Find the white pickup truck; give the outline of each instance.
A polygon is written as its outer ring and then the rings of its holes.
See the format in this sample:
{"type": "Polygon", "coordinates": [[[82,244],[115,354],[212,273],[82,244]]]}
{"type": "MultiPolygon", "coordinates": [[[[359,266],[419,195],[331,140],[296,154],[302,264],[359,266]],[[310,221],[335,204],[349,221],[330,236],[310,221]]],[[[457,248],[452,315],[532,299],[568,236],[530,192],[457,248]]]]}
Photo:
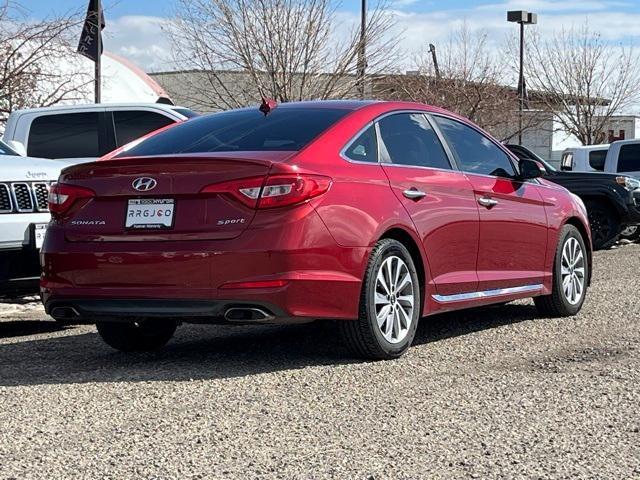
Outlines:
{"type": "Polygon", "coordinates": [[[618,173],[634,177],[640,179],[640,140],[621,140],[613,142],[607,152],[604,169],[607,173],[618,173]]]}
{"type": "Polygon", "coordinates": [[[40,270],[38,250],[42,244],[46,227],[50,219],[47,202],[49,184],[57,180],[62,168],[68,166],[70,162],[33,158],[25,158],[0,141],[0,296],[37,292],[40,270]]]}

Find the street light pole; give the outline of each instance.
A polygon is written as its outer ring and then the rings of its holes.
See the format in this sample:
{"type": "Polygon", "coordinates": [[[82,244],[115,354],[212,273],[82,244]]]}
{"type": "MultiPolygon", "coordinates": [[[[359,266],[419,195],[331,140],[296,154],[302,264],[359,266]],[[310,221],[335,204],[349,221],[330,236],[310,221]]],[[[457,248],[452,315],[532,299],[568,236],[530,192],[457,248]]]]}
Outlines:
{"type": "Polygon", "coordinates": [[[518,130],[518,141],[519,145],[522,145],[523,123],[523,114],[525,103],[526,88],[524,70],[524,41],[525,25],[537,24],[537,14],[525,11],[507,11],[507,18],[508,22],[518,23],[520,27],[519,75],[518,87],[519,103],[518,130]]]}
{"type": "Polygon", "coordinates": [[[357,70],[357,87],[360,99],[365,99],[365,84],[366,62],[366,27],[367,5],[366,0],[361,0],[361,17],[360,36],[358,49],[357,70]]]}

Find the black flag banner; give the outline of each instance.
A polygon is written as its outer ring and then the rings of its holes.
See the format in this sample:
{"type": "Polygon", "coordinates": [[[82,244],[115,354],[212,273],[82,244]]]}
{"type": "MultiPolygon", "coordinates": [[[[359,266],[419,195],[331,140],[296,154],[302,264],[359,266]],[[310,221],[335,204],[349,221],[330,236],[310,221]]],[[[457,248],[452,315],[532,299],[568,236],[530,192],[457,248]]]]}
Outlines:
{"type": "Polygon", "coordinates": [[[77,52],[81,54],[97,63],[99,54],[101,55],[103,50],[101,32],[105,27],[104,17],[99,0],[90,0],[84,25],[78,46],[77,52]],[[97,28],[98,20],[98,15],[100,18],[100,29],[97,28]],[[98,54],[98,43],[100,46],[100,51],[98,54]],[[100,35],[100,42],[98,42],[98,35],[100,35]]]}

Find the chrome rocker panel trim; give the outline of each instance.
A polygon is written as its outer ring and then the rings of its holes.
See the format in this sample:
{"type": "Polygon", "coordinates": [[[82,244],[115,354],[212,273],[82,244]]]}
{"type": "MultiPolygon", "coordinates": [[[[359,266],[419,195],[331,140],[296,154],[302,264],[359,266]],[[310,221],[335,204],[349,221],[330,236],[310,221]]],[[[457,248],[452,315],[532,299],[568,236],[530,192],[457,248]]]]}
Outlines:
{"type": "Polygon", "coordinates": [[[544,289],[544,287],[541,283],[536,285],[529,285],[483,291],[474,292],[450,295],[432,295],[432,298],[439,303],[447,303],[472,300],[486,298],[498,297],[508,295],[518,294],[532,292],[538,292],[544,289]]]}

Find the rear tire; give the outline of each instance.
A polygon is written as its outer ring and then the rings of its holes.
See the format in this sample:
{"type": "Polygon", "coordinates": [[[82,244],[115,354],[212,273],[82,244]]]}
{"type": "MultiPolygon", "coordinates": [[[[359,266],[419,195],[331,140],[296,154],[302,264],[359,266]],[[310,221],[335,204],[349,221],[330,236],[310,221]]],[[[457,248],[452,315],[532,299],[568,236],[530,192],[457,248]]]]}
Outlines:
{"type": "Polygon", "coordinates": [[[378,242],[372,251],[363,284],[360,301],[359,318],[355,321],[343,321],[339,323],[342,335],[346,345],[354,355],[362,358],[378,360],[398,358],[406,352],[413,341],[421,311],[421,289],[417,272],[412,257],[404,245],[394,239],[383,239],[378,242]]]}
{"type": "Polygon", "coordinates": [[[131,323],[119,322],[96,322],[97,330],[103,341],[113,348],[123,352],[145,352],[157,350],[166,345],[173,336],[177,327],[176,321],[158,320],[147,320],[145,321],[131,323]]]}
{"type": "Polygon", "coordinates": [[[585,203],[591,228],[593,241],[593,246],[594,250],[598,250],[608,248],[616,242],[621,228],[620,221],[616,212],[604,203],[600,201],[588,200],[585,203]]]}
{"type": "Polygon", "coordinates": [[[533,298],[539,314],[551,317],[566,317],[576,315],[581,309],[585,299],[588,287],[589,271],[588,253],[583,237],[577,228],[572,225],[565,225],[561,231],[554,262],[552,294],[533,298]]]}

